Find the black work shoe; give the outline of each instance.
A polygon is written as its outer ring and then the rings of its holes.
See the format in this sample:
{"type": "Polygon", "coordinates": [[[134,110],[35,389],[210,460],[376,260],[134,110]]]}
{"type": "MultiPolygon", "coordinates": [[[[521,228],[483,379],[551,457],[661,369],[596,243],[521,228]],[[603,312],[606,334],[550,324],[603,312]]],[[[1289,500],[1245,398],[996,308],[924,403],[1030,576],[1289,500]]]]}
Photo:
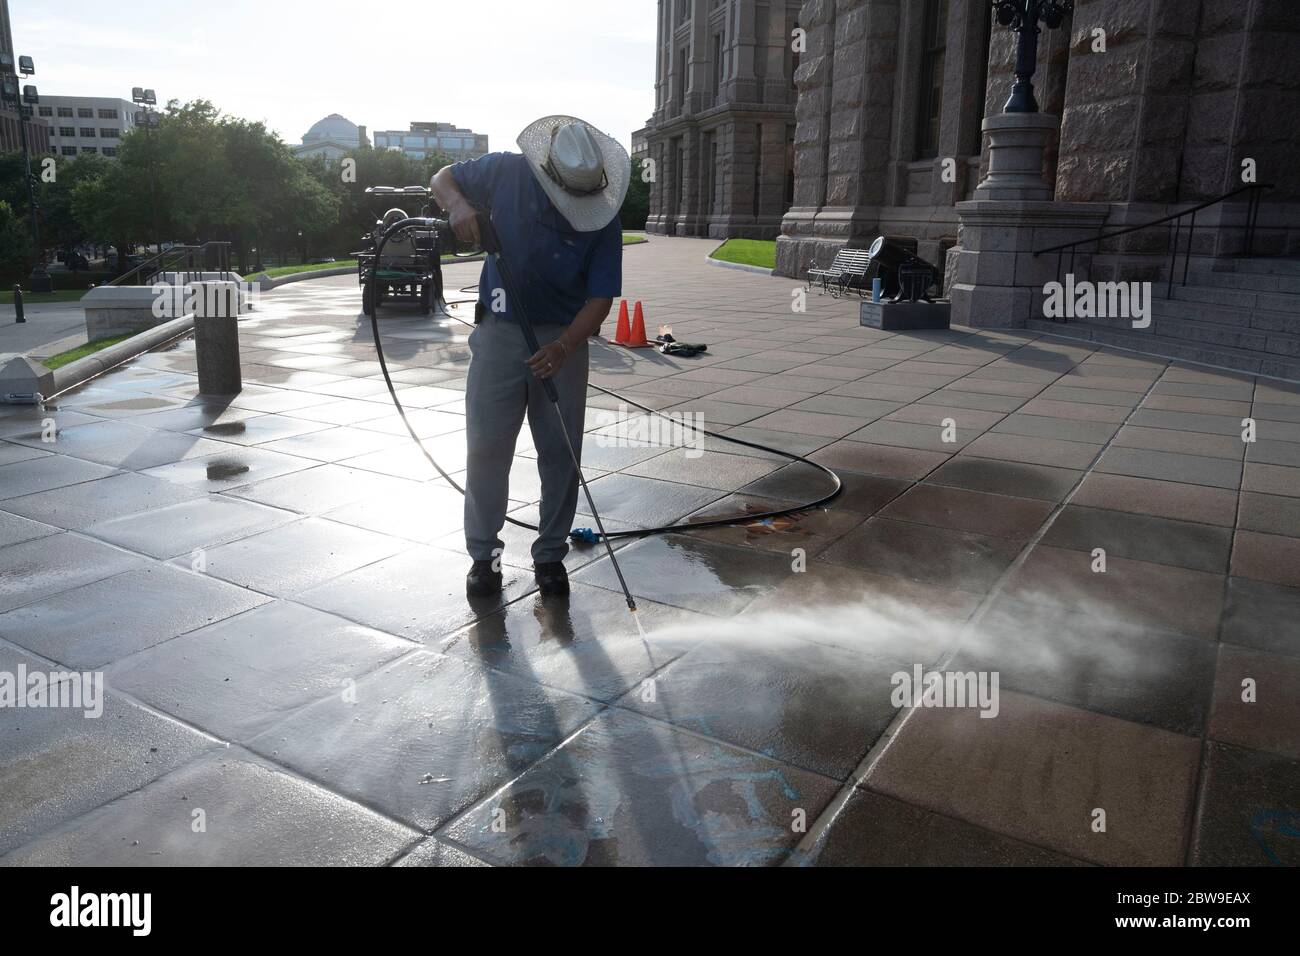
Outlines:
{"type": "Polygon", "coordinates": [[[494,568],[495,561],[483,560],[474,562],[467,576],[467,595],[474,597],[484,597],[496,594],[502,590],[503,582],[502,573],[494,568]]]}
{"type": "Polygon", "coordinates": [[[566,569],[562,562],[544,562],[535,564],[535,578],[543,596],[554,597],[569,596],[570,588],[566,569]]]}

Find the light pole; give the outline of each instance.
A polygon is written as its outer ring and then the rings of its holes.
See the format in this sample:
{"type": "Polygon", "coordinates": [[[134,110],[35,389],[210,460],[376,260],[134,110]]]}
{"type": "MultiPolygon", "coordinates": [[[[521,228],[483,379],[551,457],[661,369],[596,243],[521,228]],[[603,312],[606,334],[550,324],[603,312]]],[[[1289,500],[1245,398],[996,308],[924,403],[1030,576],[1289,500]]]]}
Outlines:
{"type": "Polygon", "coordinates": [[[1074,12],[1074,0],[992,0],[999,24],[1010,28],[1018,33],[1018,43],[1015,73],[1016,81],[1010,97],[1004,106],[1004,113],[1038,113],[1039,109],[1032,82],[1035,71],[1038,51],[1039,21],[1044,22],[1051,30],[1058,27],[1074,12]]]}
{"type": "MultiPolygon", "coordinates": [[[[160,127],[160,113],[150,108],[156,104],[156,92],[152,89],[137,87],[132,89],[132,102],[144,108],[134,114],[135,127],[146,129],[146,135],[152,137],[152,132],[160,127]]],[[[161,253],[161,241],[159,233],[156,196],[155,141],[150,139],[150,147],[149,176],[152,231],[155,241],[157,253],[161,253]]]]}
{"type": "MultiPolygon", "coordinates": [[[[30,153],[26,128],[28,119],[32,117],[35,105],[39,100],[37,88],[33,85],[23,85],[20,95],[18,75],[14,71],[13,58],[7,54],[0,54],[0,97],[17,111],[21,146],[29,200],[29,205],[35,260],[29,279],[30,290],[36,292],[48,292],[52,290],[52,281],[46,268],[44,247],[41,240],[36,198],[34,177],[31,170],[30,153]]],[[[26,78],[35,74],[32,57],[20,56],[18,60],[18,71],[26,78]]]]}

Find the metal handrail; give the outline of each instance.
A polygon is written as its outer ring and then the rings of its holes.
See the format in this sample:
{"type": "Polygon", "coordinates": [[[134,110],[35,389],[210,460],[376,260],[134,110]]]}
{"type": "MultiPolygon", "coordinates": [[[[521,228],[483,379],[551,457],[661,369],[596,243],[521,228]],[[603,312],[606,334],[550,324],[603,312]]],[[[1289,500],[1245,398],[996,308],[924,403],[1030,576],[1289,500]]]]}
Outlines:
{"type": "Polygon", "coordinates": [[[230,241],[210,241],[196,245],[179,245],[158,253],[127,272],[105,284],[112,286],[126,285],[129,279],[138,275],[149,275],[169,271],[167,265],[174,267],[184,260],[187,267],[184,271],[185,281],[188,282],[190,274],[196,272],[201,275],[204,270],[204,259],[209,248],[215,248],[220,251],[218,271],[225,277],[230,273],[230,241]],[[197,258],[198,268],[194,268],[197,258]]]}
{"type": "Polygon", "coordinates": [[[1262,193],[1275,187],[1271,184],[1247,184],[1225,194],[1192,207],[1145,223],[1084,239],[1057,245],[1034,251],[1034,257],[1054,252],[1058,254],[1057,279],[1060,280],[1064,251],[1069,250],[1071,257],[1069,270],[1073,271],[1077,247],[1096,243],[1095,254],[1100,254],[1100,243],[1105,240],[1125,235],[1171,222],[1170,265],[1166,299],[1172,298],[1172,294],[1182,219],[1191,216],[1189,234],[1184,254],[1184,265],[1181,285],[1185,287],[1187,283],[1196,222],[1196,214],[1205,209],[1217,205],[1245,192],[1250,192],[1247,211],[1245,255],[1252,256],[1262,193]]]}
{"type": "MultiPolygon", "coordinates": [[[[174,246],[149,258],[127,272],[105,284],[113,286],[130,284],[126,281],[139,274],[144,274],[146,270],[155,265],[161,263],[169,257],[184,255],[196,250],[198,246],[174,246]]],[[[162,271],[161,267],[154,271],[162,271]]]]}

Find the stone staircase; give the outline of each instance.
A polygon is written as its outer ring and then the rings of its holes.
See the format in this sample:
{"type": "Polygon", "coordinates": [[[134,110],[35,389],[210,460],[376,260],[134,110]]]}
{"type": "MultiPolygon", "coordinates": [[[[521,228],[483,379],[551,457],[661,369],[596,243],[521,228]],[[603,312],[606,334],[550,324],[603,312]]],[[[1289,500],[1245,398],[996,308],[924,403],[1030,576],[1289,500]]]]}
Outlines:
{"type": "Polygon", "coordinates": [[[1172,299],[1165,300],[1166,284],[1157,282],[1153,287],[1152,324],[1148,329],[1133,330],[1131,320],[1118,318],[1074,320],[1064,323],[1036,317],[1025,324],[1031,330],[1252,373],[1300,381],[1300,259],[1276,258],[1242,259],[1216,261],[1213,268],[1193,268],[1185,287],[1175,284],[1172,299]]]}

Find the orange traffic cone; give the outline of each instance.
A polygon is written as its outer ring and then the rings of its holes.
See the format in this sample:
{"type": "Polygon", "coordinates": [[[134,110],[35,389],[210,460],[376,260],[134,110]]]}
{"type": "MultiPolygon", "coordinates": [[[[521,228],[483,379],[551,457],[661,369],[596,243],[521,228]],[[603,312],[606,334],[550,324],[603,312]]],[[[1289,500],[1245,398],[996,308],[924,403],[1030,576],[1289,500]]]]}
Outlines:
{"type": "Polygon", "coordinates": [[[642,304],[638,299],[635,305],[635,309],[630,340],[624,343],[627,348],[640,348],[649,347],[651,343],[647,342],[642,304]]]}
{"type": "Polygon", "coordinates": [[[614,343],[624,345],[630,341],[631,335],[629,320],[629,312],[627,300],[621,302],[614,343]]]}

